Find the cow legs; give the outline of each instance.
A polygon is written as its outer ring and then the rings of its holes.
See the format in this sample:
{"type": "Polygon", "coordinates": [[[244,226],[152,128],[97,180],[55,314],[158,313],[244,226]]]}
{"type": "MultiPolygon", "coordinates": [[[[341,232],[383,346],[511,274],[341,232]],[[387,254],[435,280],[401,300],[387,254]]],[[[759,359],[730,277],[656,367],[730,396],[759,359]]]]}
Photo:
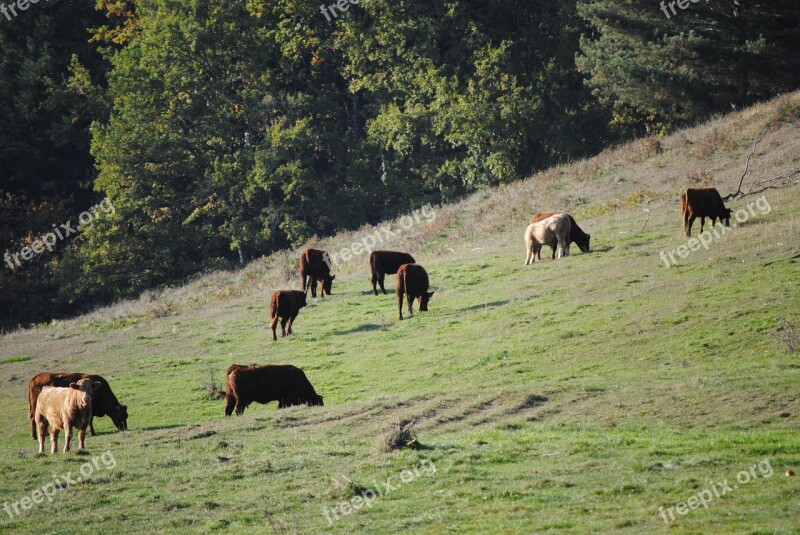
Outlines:
{"type": "Polygon", "coordinates": [[[277,324],[279,320],[278,316],[276,316],[272,318],[272,319],[270,327],[272,331],[273,335],[273,341],[277,341],[276,330],[277,324]]]}
{"type": "Polygon", "coordinates": [[[51,450],[51,454],[55,454],[58,448],[57,443],[58,445],[58,438],[59,430],[55,428],[51,428],[50,431],[51,450]]]}
{"type": "Polygon", "coordinates": [[[702,234],[704,230],[704,225],[705,217],[701,217],[700,219],[701,223],[700,232],[702,234]]]}
{"type": "MultiPolygon", "coordinates": [[[[387,293],[384,286],[385,276],[385,274],[381,274],[378,279],[379,284],[382,291],[385,296],[387,293]]],[[[377,291],[376,294],[377,296],[377,291]]]]}
{"type": "Polygon", "coordinates": [[[286,330],[287,318],[286,318],[281,319],[282,338],[286,337],[286,330]]]}
{"type": "Polygon", "coordinates": [[[410,315],[413,315],[413,299],[410,293],[406,292],[406,298],[408,307],[408,311],[410,315]]]}
{"type": "Polygon", "coordinates": [[[245,408],[245,405],[241,403],[239,399],[237,398],[235,407],[235,411],[237,415],[242,415],[245,408]]]}
{"type": "Polygon", "coordinates": [[[37,428],[38,434],[39,454],[44,454],[44,445],[45,437],[48,433],[48,424],[45,418],[45,420],[38,422],[37,428]]]}
{"type": "Polygon", "coordinates": [[[308,283],[308,277],[306,273],[302,274],[302,287],[303,291],[306,291],[308,283]]]}
{"type": "Polygon", "coordinates": [[[31,420],[31,431],[33,439],[36,440],[38,435],[37,434],[37,425],[34,417],[32,417],[31,420]]]}
{"type": "Polygon", "coordinates": [[[232,395],[228,395],[226,398],[225,416],[227,417],[232,415],[234,408],[236,405],[236,398],[232,395]]]}
{"type": "MultiPolygon", "coordinates": [[[[685,219],[686,223],[685,224],[685,233],[687,237],[691,237],[691,228],[695,219],[697,217],[693,215],[689,215],[687,219],[685,219]]],[[[701,221],[701,226],[702,224],[702,219],[701,221]]]]}
{"type": "Polygon", "coordinates": [[[96,436],[95,429],[94,431],[93,424],[93,417],[91,417],[89,422],[88,429],[90,433],[91,436],[96,436]]]}
{"type": "Polygon", "coordinates": [[[290,335],[292,335],[292,328],[293,322],[296,317],[297,316],[292,316],[288,319],[287,332],[290,335]]]}
{"type": "Polygon", "coordinates": [[[535,254],[533,251],[533,244],[528,242],[527,247],[527,252],[526,259],[524,265],[528,265],[535,261],[535,254]]]}
{"type": "Polygon", "coordinates": [[[398,301],[399,320],[403,320],[402,310],[403,304],[403,293],[398,293],[397,295],[398,301]]]}
{"type": "Polygon", "coordinates": [[[79,451],[81,451],[85,449],[85,440],[86,428],[78,428],[79,451]]]}
{"type": "Polygon", "coordinates": [[[317,286],[317,281],[316,277],[311,276],[309,284],[310,284],[311,290],[312,298],[316,298],[317,286]]]}
{"type": "Polygon", "coordinates": [[[65,453],[69,451],[70,446],[72,437],[72,426],[68,425],[65,425],[65,445],[63,450],[65,453]]]}

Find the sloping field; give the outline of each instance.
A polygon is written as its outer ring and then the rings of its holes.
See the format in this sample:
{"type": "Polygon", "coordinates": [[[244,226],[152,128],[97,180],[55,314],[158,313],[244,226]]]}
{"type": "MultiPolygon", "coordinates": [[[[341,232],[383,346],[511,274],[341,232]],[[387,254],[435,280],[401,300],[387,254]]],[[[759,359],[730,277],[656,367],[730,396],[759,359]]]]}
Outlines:
{"type": "MultiPolygon", "coordinates": [[[[800,323],[800,175],[790,173],[800,167],[799,93],[660,139],[646,139],[435,210],[436,217],[400,220],[379,233],[386,247],[411,251],[429,272],[434,291],[429,311],[398,322],[394,295],[371,295],[365,253],[337,265],[333,294],[302,309],[292,338],[273,343],[267,327],[268,298],[275,289],[299,285],[294,251],[271,256],[234,273],[220,272],[83,317],[4,335],[0,340],[0,501],[0,531],[72,533],[141,532],[342,533],[528,533],[561,532],[800,533],[800,478],[783,475],[789,468],[800,473],[800,359],[789,347],[799,339],[792,326],[800,323]],[[99,436],[87,438],[87,452],[38,457],[27,419],[26,379],[43,370],[92,372],[105,376],[130,413],[129,432],[117,433],[108,418],[94,420],[99,436]],[[251,406],[242,417],[223,418],[224,401],[208,397],[210,382],[224,388],[225,367],[232,363],[290,363],[301,367],[325,400],[325,407],[251,406]],[[754,137],[765,124],[782,116],[756,148],[744,186],[758,192],[732,202],[735,226],[680,256],[686,243],[678,212],[678,194],[689,185],[714,185],[725,195],[735,189],[754,137]],[[522,234],[532,212],[568,208],[592,237],[593,252],[552,261],[546,248],[541,263],[525,267],[522,234]],[[415,420],[416,448],[384,452],[380,447],[394,423],[415,420]],[[82,477],[63,491],[46,485],[82,477]],[[34,493],[45,485],[51,496],[34,493]]],[[[366,228],[319,242],[319,246],[337,253],[376,231],[366,228]]]]}

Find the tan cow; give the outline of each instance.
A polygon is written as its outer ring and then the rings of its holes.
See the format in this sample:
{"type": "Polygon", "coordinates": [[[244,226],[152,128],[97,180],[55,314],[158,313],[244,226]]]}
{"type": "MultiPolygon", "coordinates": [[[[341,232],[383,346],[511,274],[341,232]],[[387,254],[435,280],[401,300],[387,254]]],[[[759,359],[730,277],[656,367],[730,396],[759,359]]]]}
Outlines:
{"type": "Polygon", "coordinates": [[[569,216],[563,213],[554,215],[536,223],[528,225],[524,236],[527,252],[525,266],[534,262],[537,255],[541,261],[540,250],[545,245],[549,245],[555,252],[558,247],[558,258],[565,256],[569,256],[570,234],[570,223],[569,216]]]}
{"type": "Polygon", "coordinates": [[[44,438],[49,429],[51,445],[51,453],[56,453],[59,430],[64,429],[66,437],[66,441],[63,452],[69,452],[73,426],[78,430],[79,450],[84,450],[85,432],[92,419],[92,406],[91,393],[103,385],[90,379],[83,379],[70,384],[69,388],[59,387],[43,387],[38,397],[35,412],[35,419],[38,433],[39,453],[44,454],[44,438]]]}

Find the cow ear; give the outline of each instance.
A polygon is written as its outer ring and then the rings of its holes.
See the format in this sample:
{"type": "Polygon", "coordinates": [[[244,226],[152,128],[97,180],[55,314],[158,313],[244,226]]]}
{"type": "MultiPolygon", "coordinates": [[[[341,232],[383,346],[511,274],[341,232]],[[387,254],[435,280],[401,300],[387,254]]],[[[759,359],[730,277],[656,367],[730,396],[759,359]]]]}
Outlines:
{"type": "Polygon", "coordinates": [[[78,384],[74,382],[73,382],[69,384],[69,387],[73,389],[80,390],[80,388],[78,384]]]}
{"type": "Polygon", "coordinates": [[[95,381],[93,384],[92,389],[94,391],[99,389],[102,385],[100,382],[95,381]]]}
{"type": "Polygon", "coordinates": [[[337,275],[332,275],[331,278],[331,280],[334,280],[336,276],[337,275]]]}
{"type": "Polygon", "coordinates": [[[428,292],[428,298],[432,297],[435,292],[428,292]]]}

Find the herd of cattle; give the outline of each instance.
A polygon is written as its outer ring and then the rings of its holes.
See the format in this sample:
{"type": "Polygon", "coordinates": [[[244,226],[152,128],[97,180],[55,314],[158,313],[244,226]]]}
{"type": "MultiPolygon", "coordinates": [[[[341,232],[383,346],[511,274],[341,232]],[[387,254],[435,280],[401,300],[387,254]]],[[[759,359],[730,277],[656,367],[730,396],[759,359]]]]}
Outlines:
{"type": "MultiPolygon", "coordinates": [[[[127,430],[128,408],[120,404],[104,377],[92,374],[43,372],[34,376],[28,384],[29,414],[32,437],[38,440],[40,454],[44,453],[44,438],[49,433],[52,453],[56,453],[59,430],[64,430],[66,435],[65,452],[69,450],[73,428],[78,429],[79,449],[83,449],[86,429],[94,436],[93,417],[109,416],[119,431],[127,430]]],[[[226,371],[226,399],[225,416],[242,413],[253,402],[264,404],[277,400],[279,408],[297,405],[322,406],[323,401],[300,368],[289,365],[244,365],[232,364],[226,371]]],[[[299,264],[303,290],[278,290],[272,296],[270,304],[271,330],[275,341],[277,322],[281,322],[282,336],[291,335],[293,323],[301,308],[305,307],[308,289],[314,298],[321,283],[321,297],[331,295],[333,279],[326,253],[316,249],[307,249],[301,253],[299,264]]],[[[419,311],[426,311],[430,297],[428,273],[410,254],[392,251],[373,251],[369,258],[373,294],[378,296],[377,285],[386,294],[384,283],[386,275],[395,274],[399,320],[403,319],[402,311],[405,298],[409,314],[413,314],[413,300],[419,301],[419,311]]],[[[590,252],[590,235],[584,232],[571,215],[561,212],[541,212],[532,217],[524,235],[527,252],[525,265],[532,263],[546,244],[553,249],[553,258],[568,256],[570,243],[575,243],[584,252],[590,252]]],[[[715,226],[717,218],[729,227],[732,210],[726,208],[718,191],[713,188],[689,189],[681,195],[681,215],[686,236],[690,236],[691,226],[696,218],[701,218],[701,234],[707,216],[715,226]]]]}

